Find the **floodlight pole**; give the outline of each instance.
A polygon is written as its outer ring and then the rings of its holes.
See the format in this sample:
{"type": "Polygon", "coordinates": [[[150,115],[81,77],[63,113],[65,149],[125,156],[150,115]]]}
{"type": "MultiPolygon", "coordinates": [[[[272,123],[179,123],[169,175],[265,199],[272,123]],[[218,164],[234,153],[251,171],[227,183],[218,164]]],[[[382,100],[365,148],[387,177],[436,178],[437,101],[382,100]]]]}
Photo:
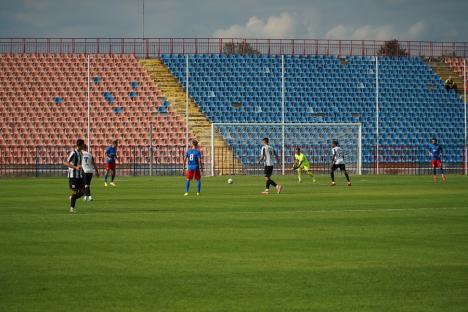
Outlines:
{"type": "Polygon", "coordinates": [[[357,161],[358,159],[357,169],[358,175],[362,175],[362,125],[363,124],[359,123],[358,134],[358,150],[357,161]]]}
{"type": "Polygon", "coordinates": [[[187,53],[186,58],[186,106],[185,110],[186,110],[185,114],[186,120],[186,150],[188,150],[189,142],[189,56],[187,53]]]}
{"type": "Polygon", "coordinates": [[[90,56],[88,53],[87,60],[87,139],[88,151],[91,151],[91,146],[90,141],[91,143],[90,137],[91,117],[91,112],[90,93],[90,56]]]}
{"type": "Polygon", "coordinates": [[[468,176],[468,153],[467,122],[467,72],[466,63],[466,59],[465,57],[463,64],[464,64],[463,69],[464,67],[464,174],[468,176]]]}
{"type": "Polygon", "coordinates": [[[375,72],[376,100],[376,147],[375,151],[376,159],[376,173],[378,176],[379,172],[379,121],[379,69],[378,56],[376,56],[375,59],[375,72]]]}
{"type": "Polygon", "coordinates": [[[143,0],[142,7],[142,39],[146,38],[145,37],[145,0],[143,0]]]}
{"type": "Polygon", "coordinates": [[[148,175],[152,176],[153,166],[153,124],[151,121],[150,126],[150,143],[149,148],[150,148],[149,152],[150,162],[150,174],[148,175]]]}
{"type": "Polygon", "coordinates": [[[211,152],[210,150],[211,156],[211,176],[214,176],[215,174],[215,168],[214,164],[215,160],[214,139],[214,123],[212,123],[211,126],[211,152]]]}
{"type": "Polygon", "coordinates": [[[281,68],[282,78],[282,96],[281,94],[282,100],[282,175],[285,175],[285,83],[284,62],[284,55],[282,55],[281,58],[281,62],[282,70],[281,68]]]}

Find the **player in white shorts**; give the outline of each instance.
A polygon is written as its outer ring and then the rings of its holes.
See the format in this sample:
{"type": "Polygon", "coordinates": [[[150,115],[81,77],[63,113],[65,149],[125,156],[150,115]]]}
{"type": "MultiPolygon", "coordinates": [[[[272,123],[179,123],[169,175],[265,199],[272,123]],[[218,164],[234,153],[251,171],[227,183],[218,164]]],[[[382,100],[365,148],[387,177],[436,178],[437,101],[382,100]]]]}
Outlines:
{"type": "Polygon", "coordinates": [[[91,191],[90,187],[91,185],[91,181],[93,177],[93,173],[96,172],[96,176],[99,177],[99,171],[94,159],[94,158],[90,152],[89,153],[88,148],[85,144],[85,147],[82,153],[82,167],[84,174],[84,189],[85,193],[84,200],[87,201],[92,201],[93,199],[91,195],[91,191]]]}

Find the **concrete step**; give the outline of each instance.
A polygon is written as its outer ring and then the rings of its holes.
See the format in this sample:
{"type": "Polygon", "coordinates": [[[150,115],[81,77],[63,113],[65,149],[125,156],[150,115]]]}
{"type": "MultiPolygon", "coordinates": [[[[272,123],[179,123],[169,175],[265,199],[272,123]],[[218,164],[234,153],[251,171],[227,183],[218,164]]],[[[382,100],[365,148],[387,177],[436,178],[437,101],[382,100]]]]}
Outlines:
{"type": "MultiPolygon", "coordinates": [[[[166,98],[170,102],[173,109],[178,114],[185,120],[186,106],[186,95],[185,91],[169,70],[161,60],[140,60],[140,62],[166,98]]],[[[211,146],[211,124],[205,115],[201,111],[195,102],[189,98],[189,116],[188,123],[189,129],[199,141],[201,146],[211,146]]],[[[223,159],[216,155],[218,162],[215,167],[218,167],[218,163],[224,167],[230,167],[241,168],[240,161],[234,158],[230,147],[219,133],[216,131],[213,138],[214,146],[218,148],[223,148],[223,159]]],[[[219,171],[222,168],[214,168],[219,171]]]]}
{"type": "Polygon", "coordinates": [[[447,78],[451,76],[453,80],[456,84],[458,88],[457,89],[457,93],[461,95],[463,95],[463,88],[464,82],[463,77],[461,77],[447,64],[443,62],[435,61],[429,61],[428,64],[444,82],[447,78]]]}

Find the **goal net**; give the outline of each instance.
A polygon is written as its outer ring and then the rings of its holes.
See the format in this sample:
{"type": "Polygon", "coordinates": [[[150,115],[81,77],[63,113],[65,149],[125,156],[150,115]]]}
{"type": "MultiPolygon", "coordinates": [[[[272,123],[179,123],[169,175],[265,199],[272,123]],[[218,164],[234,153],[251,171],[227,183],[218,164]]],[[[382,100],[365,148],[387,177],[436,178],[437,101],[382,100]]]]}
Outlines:
{"type": "Polygon", "coordinates": [[[263,175],[263,165],[259,161],[262,138],[268,137],[271,145],[278,154],[279,161],[275,166],[275,174],[287,175],[293,172],[292,168],[294,161],[294,152],[296,147],[300,147],[302,151],[307,157],[314,172],[320,174],[324,174],[329,172],[332,157],[331,146],[333,140],[337,140],[344,151],[347,169],[354,174],[361,174],[362,150],[362,134],[361,123],[234,123],[213,123],[211,134],[211,175],[232,175],[236,174],[253,175],[263,175]],[[221,135],[224,142],[216,141],[221,135]]]}

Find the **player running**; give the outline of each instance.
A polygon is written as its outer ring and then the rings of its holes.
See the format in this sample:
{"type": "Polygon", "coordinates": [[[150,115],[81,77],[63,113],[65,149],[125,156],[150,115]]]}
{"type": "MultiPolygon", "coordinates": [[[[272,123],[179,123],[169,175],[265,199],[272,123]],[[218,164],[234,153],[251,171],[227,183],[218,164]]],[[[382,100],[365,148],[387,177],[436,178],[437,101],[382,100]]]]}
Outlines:
{"type": "Polygon", "coordinates": [[[444,173],[444,171],[441,160],[442,152],[442,148],[438,143],[436,138],[432,138],[431,143],[430,145],[429,143],[429,153],[432,159],[431,163],[433,170],[433,174],[434,182],[437,183],[438,181],[437,172],[437,168],[441,169],[440,170],[443,182],[446,182],[446,177],[444,173]]]}
{"type": "Polygon", "coordinates": [[[312,177],[315,184],[316,180],[314,176],[314,175],[310,169],[310,165],[308,160],[305,154],[302,153],[300,148],[296,146],[295,151],[295,161],[293,166],[293,170],[297,170],[298,180],[300,184],[302,181],[301,176],[301,172],[302,170],[308,175],[312,177]]]}
{"type": "Polygon", "coordinates": [[[331,179],[332,181],[331,186],[336,186],[335,177],[334,173],[338,168],[342,173],[343,171],[347,180],[347,185],[350,186],[352,185],[348,174],[346,168],[344,160],[344,152],[339,145],[337,140],[332,141],[332,163],[330,175],[331,175],[331,179]]]}
{"type": "Polygon", "coordinates": [[[186,191],[184,196],[188,196],[189,194],[190,183],[193,178],[196,180],[197,196],[199,196],[201,191],[201,172],[203,169],[202,154],[198,147],[198,141],[194,140],[192,142],[192,148],[187,151],[185,155],[184,162],[187,166],[186,177],[186,191]]]}
{"type": "Polygon", "coordinates": [[[111,143],[113,144],[107,148],[105,152],[106,156],[106,161],[105,182],[105,187],[107,187],[109,183],[107,183],[109,171],[111,171],[111,180],[110,185],[115,187],[116,186],[114,182],[115,177],[116,173],[116,168],[117,152],[118,142],[119,141],[115,140],[111,143]]]}
{"type": "Polygon", "coordinates": [[[96,172],[96,177],[99,177],[99,171],[94,158],[90,152],[88,151],[88,147],[86,144],[82,153],[82,168],[84,173],[83,177],[84,189],[84,201],[92,201],[93,199],[91,195],[91,191],[90,187],[91,185],[91,181],[93,177],[93,173],[96,172]]]}
{"type": "Polygon", "coordinates": [[[265,191],[260,193],[264,195],[268,195],[270,186],[275,187],[278,194],[280,194],[283,188],[282,186],[276,183],[270,178],[273,173],[273,168],[274,164],[273,155],[279,164],[279,159],[277,154],[275,150],[269,145],[269,139],[265,137],[262,141],[263,145],[261,149],[260,161],[264,163],[264,172],[266,184],[265,191]]]}
{"type": "Polygon", "coordinates": [[[84,195],[83,178],[83,172],[81,167],[82,161],[82,151],[85,145],[84,140],[78,138],[76,145],[74,149],[70,154],[64,164],[68,169],[69,187],[72,192],[71,196],[69,197],[70,201],[70,213],[75,213],[75,208],[76,200],[84,195]]]}

